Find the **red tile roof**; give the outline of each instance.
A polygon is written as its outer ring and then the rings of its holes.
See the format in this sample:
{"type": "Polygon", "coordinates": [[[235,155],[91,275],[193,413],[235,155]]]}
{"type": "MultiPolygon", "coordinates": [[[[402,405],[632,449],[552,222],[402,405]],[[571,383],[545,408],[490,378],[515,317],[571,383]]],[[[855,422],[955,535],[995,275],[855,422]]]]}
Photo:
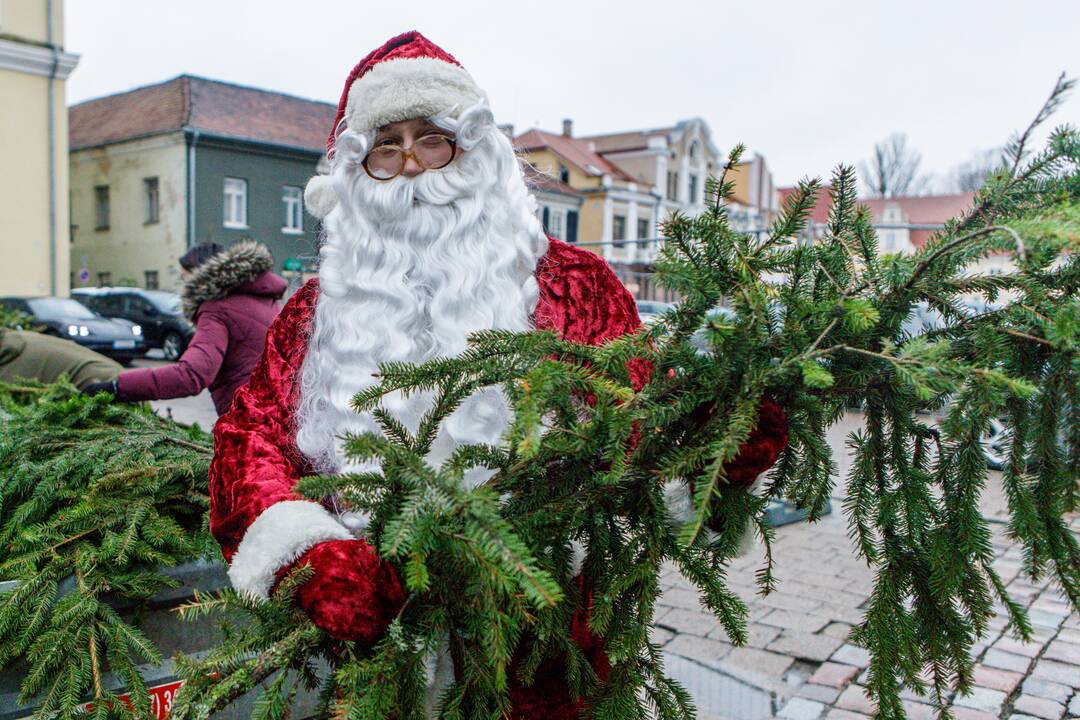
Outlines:
{"type": "Polygon", "coordinates": [[[81,103],[69,108],[69,134],[71,151],[190,128],[208,134],[320,152],[324,152],[326,139],[336,111],[335,105],[264,90],[186,75],[168,81],[81,103]]]}
{"type": "MultiPolygon", "coordinates": [[[[867,199],[859,201],[871,207],[875,222],[880,222],[887,206],[893,204],[899,205],[902,218],[901,222],[915,224],[942,224],[948,220],[962,214],[972,206],[974,194],[969,192],[960,194],[901,197],[882,199],[867,199]]],[[[936,230],[921,230],[911,229],[909,238],[916,249],[921,248],[935,234],[936,230]]]]}
{"type": "Polygon", "coordinates": [[[665,137],[675,128],[665,128],[653,130],[643,130],[597,135],[580,138],[587,142],[592,142],[598,153],[614,153],[645,149],[647,148],[650,137],[661,135],[665,137]]]}
{"type": "MultiPolygon", "coordinates": [[[[939,225],[952,218],[959,216],[972,206],[974,193],[902,197],[879,199],[861,199],[859,202],[870,207],[875,223],[880,223],[887,206],[895,204],[900,208],[902,223],[939,225]]],[[[811,214],[811,220],[816,224],[827,224],[832,201],[829,188],[822,188],[817,195],[817,202],[811,214]]],[[[909,231],[911,242],[917,248],[922,247],[936,231],[932,230],[913,230],[909,231]]],[[[796,191],[794,187],[778,188],[781,204],[796,191]]]]}
{"type": "Polygon", "coordinates": [[[515,149],[520,152],[549,149],[580,170],[591,176],[610,174],[613,179],[628,182],[637,182],[635,178],[629,175],[591,149],[588,141],[536,129],[532,129],[516,137],[513,142],[515,149]]]}
{"type": "Polygon", "coordinates": [[[526,184],[531,190],[540,191],[554,192],[577,198],[585,198],[584,193],[539,170],[527,163],[522,163],[522,168],[526,184]]]}
{"type": "MultiPolygon", "coordinates": [[[[828,221],[828,215],[831,208],[831,201],[830,188],[826,187],[819,189],[816,196],[816,204],[810,216],[810,220],[815,224],[826,224],[828,221]]],[[[797,187],[782,187],[777,189],[779,196],[780,207],[783,208],[789,197],[795,193],[797,187]]]]}

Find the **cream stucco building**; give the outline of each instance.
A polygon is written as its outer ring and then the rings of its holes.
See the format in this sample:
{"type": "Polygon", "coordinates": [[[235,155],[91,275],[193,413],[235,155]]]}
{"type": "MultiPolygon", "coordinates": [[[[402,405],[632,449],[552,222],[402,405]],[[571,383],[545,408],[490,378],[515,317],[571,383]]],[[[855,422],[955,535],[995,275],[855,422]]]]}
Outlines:
{"type": "Polygon", "coordinates": [[[0,273],[0,295],[34,296],[43,295],[67,296],[69,288],[68,138],[65,81],[78,63],[78,56],[63,50],[63,0],[0,0],[0,181],[0,254],[5,272],[0,273]]]}

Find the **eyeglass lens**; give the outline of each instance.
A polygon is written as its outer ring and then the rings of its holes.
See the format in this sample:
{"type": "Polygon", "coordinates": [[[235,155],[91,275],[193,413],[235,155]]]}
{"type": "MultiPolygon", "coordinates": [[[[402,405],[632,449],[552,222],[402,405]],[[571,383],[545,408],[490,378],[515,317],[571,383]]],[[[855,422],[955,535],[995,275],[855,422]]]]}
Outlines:
{"type": "Polygon", "coordinates": [[[384,145],[373,148],[367,157],[366,167],[373,177],[380,179],[391,179],[403,171],[407,156],[411,155],[424,170],[439,169],[449,164],[453,156],[453,145],[444,135],[431,134],[419,138],[408,152],[398,145],[384,145]]]}

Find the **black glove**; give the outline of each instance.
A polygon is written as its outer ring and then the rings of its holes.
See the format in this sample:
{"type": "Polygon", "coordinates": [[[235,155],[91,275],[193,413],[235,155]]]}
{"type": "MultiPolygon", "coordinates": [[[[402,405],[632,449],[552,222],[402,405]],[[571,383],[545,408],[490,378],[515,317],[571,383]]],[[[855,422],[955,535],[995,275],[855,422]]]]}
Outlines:
{"type": "Polygon", "coordinates": [[[108,381],[91,383],[81,389],[81,393],[88,396],[93,396],[103,392],[107,392],[113,395],[115,399],[118,395],[118,379],[113,379],[108,381]]]}

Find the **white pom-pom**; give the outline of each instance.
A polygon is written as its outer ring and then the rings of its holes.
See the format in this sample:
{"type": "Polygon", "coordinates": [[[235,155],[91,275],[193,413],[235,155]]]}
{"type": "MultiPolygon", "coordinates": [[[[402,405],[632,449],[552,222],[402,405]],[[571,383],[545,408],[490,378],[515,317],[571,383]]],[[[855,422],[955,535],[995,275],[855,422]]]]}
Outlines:
{"type": "Polygon", "coordinates": [[[338,519],[343,525],[355,535],[360,535],[366,530],[370,522],[370,513],[346,511],[339,514],[338,519]]]}
{"type": "Polygon", "coordinates": [[[323,219],[333,210],[337,203],[337,198],[332,179],[327,175],[316,175],[310,179],[306,186],[304,196],[305,202],[308,212],[319,219],[323,219]]]}

